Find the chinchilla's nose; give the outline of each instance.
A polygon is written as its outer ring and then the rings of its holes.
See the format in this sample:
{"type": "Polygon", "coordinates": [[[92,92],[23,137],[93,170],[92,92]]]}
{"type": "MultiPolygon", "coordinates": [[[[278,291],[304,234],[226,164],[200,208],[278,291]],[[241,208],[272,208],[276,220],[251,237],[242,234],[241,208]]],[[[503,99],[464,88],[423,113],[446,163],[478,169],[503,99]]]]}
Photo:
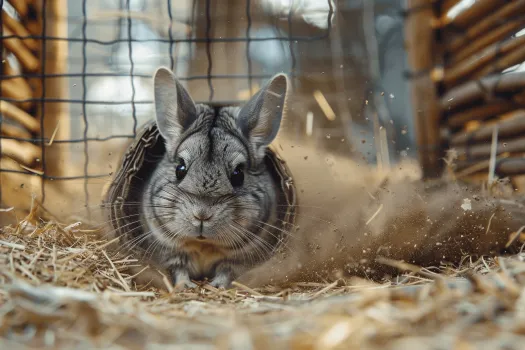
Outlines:
{"type": "Polygon", "coordinates": [[[194,211],[193,214],[194,218],[200,221],[206,221],[210,220],[213,215],[213,214],[203,210],[196,210],[198,211],[194,211]]]}

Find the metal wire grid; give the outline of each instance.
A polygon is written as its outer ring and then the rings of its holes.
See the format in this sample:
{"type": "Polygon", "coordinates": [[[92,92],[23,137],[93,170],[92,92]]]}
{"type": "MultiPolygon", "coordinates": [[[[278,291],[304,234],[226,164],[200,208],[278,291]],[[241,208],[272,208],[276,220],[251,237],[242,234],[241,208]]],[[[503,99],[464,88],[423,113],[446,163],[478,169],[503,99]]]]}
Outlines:
{"type": "MultiPolygon", "coordinates": [[[[334,11],[333,0],[327,0],[329,11],[327,18],[327,28],[322,35],[302,36],[292,35],[292,19],[294,8],[292,0],[288,17],[288,36],[260,37],[250,37],[252,22],[250,14],[251,0],[246,0],[246,14],[248,23],[245,37],[215,38],[210,36],[212,18],[211,9],[211,0],[206,0],[205,4],[206,20],[205,38],[174,39],[172,35],[173,18],[171,0],[166,0],[167,10],[170,21],[169,39],[156,39],[148,40],[132,38],[132,23],[130,13],[130,0],[125,0],[125,6],[127,10],[127,19],[128,38],[103,41],[87,38],[86,31],[88,22],[86,5],[88,0],[82,0],[82,38],[61,37],[38,35],[32,35],[28,37],[21,37],[17,35],[2,35],[1,39],[17,38],[21,39],[28,38],[40,39],[42,44],[41,55],[42,68],[40,74],[34,73],[22,74],[9,77],[14,78],[18,77],[39,79],[42,86],[42,96],[24,100],[1,97],[2,100],[9,102],[39,102],[42,112],[46,103],[56,103],[81,104],[84,127],[82,138],[74,138],[66,140],[54,140],[54,144],[77,143],[84,143],[84,176],[49,176],[46,171],[45,145],[50,139],[40,137],[27,139],[2,135],[3,139],[32,142],[41,146],[42,174],[21,170],[5,169],[1,168],[0,172],[9,172],[41,177],[45,180],[73,180],[84,179],[84,192],[86,204],[89,200],[88,180],[94,178],[104,178],[109,174],[88,174],[89,162],[88,143],[108,141],[112,139],[130,139],[136,136],[138,123],[136,113],[136,104],[152,104],[154,101],[135,101],[135,89],[133,77],[151,77],[148,75],[135,73],[132,55],[132,42],[160,42],[169,44],[169,55],[172,70],[174,68],[173,45],[179,43],[206,43],[208,66],[206,75],[195,75],[178,78],[183,81],[206,80],[209,90],[209,101],[214,100],[214,89],[212,80],[219,79],[247,79],[250,91],[252,91],[252,80],[270,78],[272,75],[258,74],[252,74],[252,58],[250,52],[250,43],[256,41],[270,41],[275,40],[288,42],[292,59],[290,76],[293,85],[295,82],[296,61],[292,47],[293,43],[303,41],[309,42],[328,38],[332,29],[332,19],[334,11]],[[87,137],[90,125],[86,111],[86,106],[91,104],[106,105],[119,105],[132,104],[133,134],[113,135],[106,137],[87,137]],[[87,73],[87,47],[89,43],[107,46],[117,44],[124,41],[128,44],[130,69],[129,73],[87,73]],[[81,73],[50,74],[45,71],[46,51],[46,43],[51,41],[66,41],[70,43],[78,42],[82,43],[82,53],[83,61],[81,73]],[[213,74],[213,56],[211,52],[211,44],[217,42],[231,43],[236,42],[245,42],[247,47],[246,52],[246,59],[248,68],[246,74],[227,75],[213,74]],[[130,77],[132,92],[131,101],[93,101],[87,100],[87,90],[86,79],[90,77],[130,77]],[[80,77],[82,81],[82,99],[46,98],[45,82],[47,78],[56,77],[80,77]]],[[[42,33],[46,32],[47,19],[46,12],[47,0],[42,0],[42,33]]],[[[45,114],[40,120],[40,135],[44,135],[44,128],[45,114]]],[[[42,203],[45,199],[45,186],[42,186],[42,203]]],[[[4,0],[0,0],[0,7],[4,6],[4,0]]],[[[193,0],[193,10],[198,0],[193,0]]],[[[0,40],[0,47],[3,53],[2,39],[0,40]]],[[[194,10],[191,25],[194,25],[194,10]]],[[[0,117],[0,131],[3,121],[0,117]]],[[[4,78],[0,77],[0,85],[4,78]]],[[[227,101],[233,103],[243,101],[227,101]]]]}

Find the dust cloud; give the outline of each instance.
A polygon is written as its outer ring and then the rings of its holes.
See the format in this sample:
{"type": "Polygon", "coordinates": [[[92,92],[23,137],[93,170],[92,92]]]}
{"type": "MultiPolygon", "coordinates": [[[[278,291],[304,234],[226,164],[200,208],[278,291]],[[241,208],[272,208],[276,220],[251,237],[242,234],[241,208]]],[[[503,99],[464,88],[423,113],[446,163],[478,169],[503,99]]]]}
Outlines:
{"type": "Polygon", "coordinates": [[[282,285],[293,282],[317,281],[321,282],[352,275],[377,279],[397,273],[394,269],[375,261],[379,256],[425,266],[437,266],[442,262],[458,263],[464,255],[486,255],[499,253],[504,248],[511,234],[525,224],[525,210],[522,205],[513,201],[483,195],[480,190],[456,182],[440,181],[436,184],[423,183],[420,178],[420,172],[415,162],[406,161],[387,172],[379,172],[376,168],[359,164],[351,159],[324,154],[311,146],[298,146],[280,140],[278,150],[291,169],[299,197],[298,214],[294,228],[290,230],[287,241],[282,254],[278,254],[265,263],[241,276],[237,281],[252,287],[260,287],[267,284],[282,285]]]}

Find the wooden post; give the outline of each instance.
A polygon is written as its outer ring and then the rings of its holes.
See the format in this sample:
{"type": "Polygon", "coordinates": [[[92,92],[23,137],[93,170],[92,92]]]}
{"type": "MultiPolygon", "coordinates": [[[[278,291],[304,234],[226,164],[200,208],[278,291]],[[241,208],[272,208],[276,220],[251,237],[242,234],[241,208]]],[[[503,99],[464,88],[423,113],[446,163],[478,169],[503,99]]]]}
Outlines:
{"type": "Polygon", "coordinates": [[[436,57],[439,53],[435,44],[434,30],[432,24],[435,15],[433,7],[429,5],[429,0],[407,0],[408,15],[405,30],[406,40],[409,62],[413,75],[411,79],[411,90],[413,113],[415,119],[419,157],[425,178],[439,176],[442,165],[440,161],[441,156],[440,132],[440,120],[441,114],[436,87],[431,76],[436,61],[436,57]]]}
{"type": "MultiPolygon", "coordinates": [[[[44,108],[39,117],[45,116],[44,123],[44,133],[43,138],[50,139],[54,136],[54,140],[67,140],[71,138],[70,129],[70,124],[69,105],[66,103],[50,103],[48,102],[44,104],[44,108]]],[[[54,0],[48,2],[47,14],[46,36],[61,37],[67,37],[67,0],[54,0]]],[[[67,41],[54,40],[46,42],[46,53],[45,70],[46,74],[63,74],[67,73],[67,67],[68,45],[67,41]]],[[[68,168],[64,163],[59,161],[67,159],[64,153],[68,152],[69,146],[56,144],[52,144],[45,147],[46,157],[47,162],[46,167],[47,172],[59,176],[68,176],[68,168]]],[[[46,90],[53,96],[58,96],[62,99],[68,99],[68,77],[47,78],[44,82],[46,90]]]]}

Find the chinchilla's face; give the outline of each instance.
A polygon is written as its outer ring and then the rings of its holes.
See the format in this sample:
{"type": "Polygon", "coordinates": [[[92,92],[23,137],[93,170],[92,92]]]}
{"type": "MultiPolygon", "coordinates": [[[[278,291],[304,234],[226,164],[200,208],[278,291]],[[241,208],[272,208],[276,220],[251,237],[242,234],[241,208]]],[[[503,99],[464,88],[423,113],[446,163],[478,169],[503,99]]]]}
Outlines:
{"type": "Polygon", "coordinates": [[[167,152],[147,185],[143,202],[145,219],[153,236],[166,246],[176,246],[178,242],[190,240],[201,240],[238,250],[248,242],[261,240],[269,228],[268,223],[276,214],[277,188],[266,167],[264,156],[266,148],[275,137],[280,126],[286,94],[287,80],[284,75],[278,75],[271,81],[243,107],[225,107],[217,110],[205,105],[195,104],[169,70],[159,69],[155,76],[157,123],[166,145],[167,152]]]}
{"type": "Polygon", "coordinates": [[[216,115],[212,109],[204,106],[198,106],[202,113],[195,122],[190,133],[173,149],[169,150],[157,173],[158,178],[152,184],[151,199],[154,205],[153,211],[158,221],[157,227],[164,226],[160,232],[162,240],[181,237],[204,239],[221,240],[226,244],[233,244],[235,239],[257,233],[259,227],[264,227],[264,224],[275,209],[275,187],[262,161],[253,155],[245,143],[227,127],[235,124],[236,109],[225,109],[216,115]]]}

